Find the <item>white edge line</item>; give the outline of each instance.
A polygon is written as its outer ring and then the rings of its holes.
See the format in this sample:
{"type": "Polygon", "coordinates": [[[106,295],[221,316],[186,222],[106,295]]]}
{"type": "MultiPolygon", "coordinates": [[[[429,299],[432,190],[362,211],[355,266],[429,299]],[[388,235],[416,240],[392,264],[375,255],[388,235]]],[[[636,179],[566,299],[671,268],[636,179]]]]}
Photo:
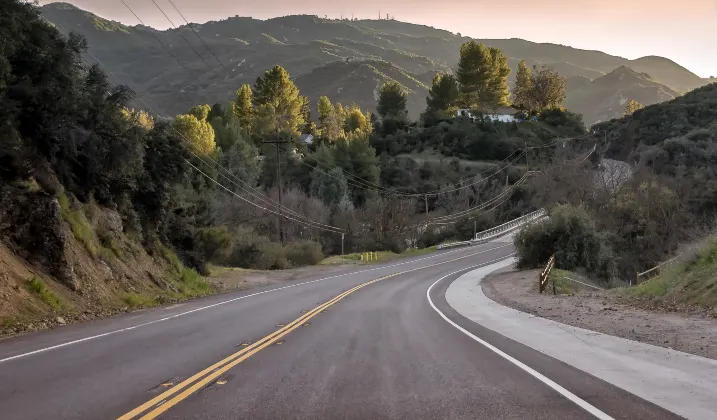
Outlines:
{"type": "Polygon", "coordinates": [[[514,254],[507,257],[499,259],[453,272],[440,278],[429,287],[426,293],[426,296],[432,308],[448,323],[472,339],[515,365],[562,395],[600,420],[616,420],[595,407],[558,384],[530,367],[509,355],[482,339],[476,336],[451,320],[442,312],[436,306],[430,297],[430,293],[434,286],[444,279],[457,273],[482,267],[501,261],[514,256],[514,254]]]}
{"type": "MultiPolygon", "coordinates": [[[[417,262],[461,251],[465,251],[465,247],[461,249],[449,251],[413,260],[390,265],[341,274],[295,284],[280,287],[250,294],[212,304],[169,316],[128,327],[115,330],[71,341],[8,357],[0,360],[0,364],[6,362],[49,351],[116,334],[128,331],[161,322],[215,307],[247,298],[268,293],[296,287],[341,277],[379,270],[417,262]]],[[[483,253],[509,246],[510,244],[500,246],[480,251],[472,255],[483,253]]]]}

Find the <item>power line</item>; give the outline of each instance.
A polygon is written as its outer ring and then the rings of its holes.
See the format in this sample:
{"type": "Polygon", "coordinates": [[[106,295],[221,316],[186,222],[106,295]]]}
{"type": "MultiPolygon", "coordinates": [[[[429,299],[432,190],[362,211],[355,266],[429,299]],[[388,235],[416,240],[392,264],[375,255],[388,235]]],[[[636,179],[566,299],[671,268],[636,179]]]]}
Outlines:
{"type": "MultiPolygon", "coordinates": [[[[264,210],[283,217],[301,224],[311,227],[317,227],[310,224],[279,213],[267,208],[259,206],[232,191],[225,186],[215,180],[210,176],[205,173],[190,162],[185,159],[186,163],[216,184],[231,194],[244,201],[256,207],[260,208],[264,210]]],[[[331,232],[336,233],[342,233],[342,230],[330,230],[331,232]]],[[[328,230],[327,228],[322,230],[328,230]]]]}
{"type": "Polygon", "coordinates": [[[125,6],[137,19],[140,23],[147,28],[149,32],[158,42],[170,55],[178,64],[186,70],[189,71],[181,61],[173,54],[169,48],[165,46],[159,38],[154,32],[152,28],[144,24],[142,20],[130,7],[124,0],[120,0],[125,6]]]}
{"type": "Polygon", "coordinates": [[[214,53],[208,46],[193,27],[187,20],[181,12],[176,6],[173,2],[172,0],[168,0],[169,2],[177,12],[180,15],[187,25],[212,55],[219,63],[221,66],[225,68],[224,64],[222,63],[214,53]]]}
{"type": "MultiPolygon", "coordinates": [[[[211,66],[207,62],[195,48],[187,39],[181,32],[181,30],[176,31],[182,38],[190,47],[199,58],[204,62],[207,67],[211,70],[211,66]]],[[[177,29],[177,27],[163,10],[155,0],[151,0],[155,5],[174,28],[177,29]]]]}
{"type": "MultiPolygon", "coordinates": [[[[283,216],[289,219],[318,229],[341,234],[343,230],[337,227],[314,221],[284,206],[280,206],[264,195],[248,186],[249,190],[244,188],[232,181],[223,174],[219,173],[222,176],[244,191],[255,197],[258,195],[267,199],[258,198],[265,203],[273,207],[278,208],[297,217],[305,219],[306,221],[298,220],[288,216],[283,216]],[[253,194],[250,190],[254,191],[253,194]]],[[[207,155],[206,158],[210,160],[215,164],[233,177],[246,185],[246,183],[207,155]]],[[[256,204],[242,197],[239,197],[243,200],[256,207],[270,212],[275,214],[279,213],[256,204]]],[[[159,117],[162,117],[140,97],[134,98],[142,103],[149,110],[159,117]]],[[[190,144],[189,140],[181,133],[169,124],[169,128],[175,132],[178,136],[188,144],[190,144]]],[[[190,150],[190,153],[206,165],[209,165],[205,160],[190,150]]],[[[97,62],[97,65],[108,71],[97,58],[90,54],[97,62]]],[[[121,84],[126,86],[122,79],[110,72],[121,84]]],[[[89,61],[82,57],[89,65],[93,65],[89,61]]],[[[45,21],[50,22],[50,21],[43,17],[45,21]]],[[[61,25],[56,24],[66,31],[61,25]]],[[[212,179],[215,183],[219,184],[217,181],[212,179]]],[[[190,165],[196,169],[195,165],[190,165]]],[[[228,189],[222,185],[223,189],[228,189]]],[[[206,174],[202,172],[203,175],[207,176],[206,174]]],[[[232,192],[234,195],[238,195],[232,192]]]]}

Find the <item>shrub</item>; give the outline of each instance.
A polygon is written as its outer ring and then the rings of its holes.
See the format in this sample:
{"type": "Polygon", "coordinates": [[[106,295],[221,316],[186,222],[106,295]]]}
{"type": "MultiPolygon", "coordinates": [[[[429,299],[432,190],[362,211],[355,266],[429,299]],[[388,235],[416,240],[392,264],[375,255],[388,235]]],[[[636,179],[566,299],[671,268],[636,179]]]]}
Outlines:
{"type": "Polygon", "coordinates": [[[58,197],[58,201],[60,205],[60,211],[63,218],[68,224],[69,222],[74,237],[83,244],[93,257],[97,256],[99,247],[97,238],[93,229],[89,222],[81,210],[73,210],[68,198],[64,193],[60,193],[58,197]]]}
{"type": "Polygon", "coordinates": [[[519,268],[536,268],[546,263],[550,256],[554,254],[556,258],[556,266],[562,269],[573,271],[579,268],[583,269],[589,274],[604,279],[610,279],[614,274],[614,264],[611,250],[604,235],[596,229],[594,222],[583,208],[566,205],[562,205],[553,209],[549,218],[537,223],[532,224],[520,231],[515,239],[519,268]]]}
{"type": "Polygon", "coordinates": [[[290,244],[286,246],[286,257],[293,266],[302,266],[318,264],[324,257],[320,244],[312,241],[301,241],[290,244]]]}
{"type": "Polygon", "coordinates": [[[62,306],[62,302],[60,298],[48,289],[46,285],[42,279],[34,275],[31,279],[27,280],[26,285],[29,291],[39,296],[41,300],[51,307],[56,310],[60,309],[62,306]]]}
{"type": "Polygon", "coordinates": [[[286,255],[286,249],[280,244],[267,241],[261,250],[259,257],[257,258],[255,267],[261,269],[284,269],[289,268],[290,265],[286,255]]]}

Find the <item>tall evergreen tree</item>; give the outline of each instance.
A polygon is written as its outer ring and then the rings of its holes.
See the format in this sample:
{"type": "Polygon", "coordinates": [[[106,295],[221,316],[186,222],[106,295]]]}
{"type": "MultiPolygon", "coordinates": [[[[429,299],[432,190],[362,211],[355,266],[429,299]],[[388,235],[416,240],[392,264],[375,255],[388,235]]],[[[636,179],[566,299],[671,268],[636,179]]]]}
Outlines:
{"type": "Polygon", "coordinates": [[[402,85],[395,81],[390,81],[383,84],[380,89],[379,98],[377,106],[377,111],[381,117],[385,119],[387,118],[400,119],[405,117],[406,113],[407,95],[402,85]]]}
{"type": "Polygon", "coordinates": [[[264,106],[272,109],[275,121],[272,128],[291,133],[298,134],[305,122],[301,112],[303,102],[298,89],[290,78],[288,73],[282,66],[277,66],[264,73],[264,77],[259,77],[256,82],[253,90],[255,102],[257,106],[264,106]]]}
{"type": "Polygon", "coordinates": [[[460,90],[459,104],[466,108],[477,108],[486,110],[508,104],[509,92],[507,78],[510,73],[507,58],[501,50],[491,47],[487,47],[483,44],[470,41],[462,45],[460,51],[460,57],[456,74],[460,90]]]}
{"type": "Polygon", "coordinates": [[[518,71],[517,71],[515,84],[513,92],[513,103],[518,107],[524,109],[530,109],[532,85],[531,71],[524,59],[520,61],[518,71]]]}
{"type": "Polygon", "coordinates": [[[303,133],[307,133],[307,134],[311,133],[312,128],[311,113],[311,103],[308,97],[302,95],[300,98],[302,103],[300,112],[302,117],[304,120],[304,124],[300,131],[303,133]]]}
{"type": "Polygon", "coordinates": [[[459,94],[457,82],[455,76],[448,74],[444,74],[438,73],[433,79],[432,85],[429,91],[429,95],[426,99],[427,105],[427,111],[431,113],[441,112],[445,112],[456,105],[459,94]]]}
{"type": "Polygon", "coordinates": [[[236,92],[236,97],[232,104],[232,110],[242,129],[246,132],[251,132],[255,116],[255,111],[253,101],[253,93],[250,85],[245,84],[236,92]]]}

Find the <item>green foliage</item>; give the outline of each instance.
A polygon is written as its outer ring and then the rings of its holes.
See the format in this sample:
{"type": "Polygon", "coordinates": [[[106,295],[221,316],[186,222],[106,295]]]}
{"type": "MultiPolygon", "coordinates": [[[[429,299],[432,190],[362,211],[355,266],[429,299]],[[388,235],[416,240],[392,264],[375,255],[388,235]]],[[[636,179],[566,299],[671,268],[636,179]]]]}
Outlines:
{"type": "Polygon", "coordinates": [[[260,127],[264,131],[257,134],[265,134],[278,128],[280,131],[298,134],[305,123],[304,117],[301,113],[303,102],[298,89],[290,78],[289,73],[282,67],[276,66],[270,70],[264,73],[263,77],[258,78],[253,88],[254,99],[256,106],[263,107],[262,116],[265,123],[260,127]]]}
{"type": "Polygon", "coordinates": [[[515,239],[515,243],[518,259],[518,266],[522,268],[536,268],[544,265],[553,253],[556,258],[556,266],[565,270],[574,271],[579,268],[598,278],[608,280],[614,276],[615,270],[611,249],[604,234],[599,232],[591,218],[584,209],[567,205],[560,205],[552,210],[549,218],[529,225],[518,233],[515,239]]]}
{"type": "Polygon", "coordinates": [[[343,130],[347,133],[370,133],[371,129],[370,118],[368,118],[366,114],[364,114],[358,106],[350,106],[346,113],[343,130]]]}
{"type": "Polygon", "coordinates": [[[245,132],[251,132],[255,116],[255,113],[253,101],[253,93],[250,85],[245,84],[236,92],[236,97],[232,104],[233,115],[237,118],[239,125],[245,132]]]}
{"type": "Polygon", "coordinates": [[[407,97],[404,87],[399,83],[394,81],[390,81],[383,84],[380,89],[377,107],[377,112],[382,118],[397,119],[405,119],[407,111],[406,109],[407,97]]]}
{"type": "Polygon", "coordinates": [[[193,115],[195,117],[200,121],[207,121],[207,119],[211,110],[210,106],[206,104],[199,105],[192,107],[189,111],[189,115],[193,115]]]}
{"type": "Polygon", "coordinates": [[[81,242],[92,256],[97,256],[99,249],[99,245],[97,237],[92,227],[87,219],[81,209],[77,209],[73,210],[65,193],[61,193],[58,197],[58,201],[60,205],[60,211],[63,218],[70,225],[72,233],[77,240],[81,242]]]}
{"type": "Polygon", "coordinates": [[[29,291],[37,295],[42,301],[53,309],[58,310],[62,308],[63,306],[62,300],[50,290],[47,287],[44,281],[40,278],[36,276],[34,276],[28,280],[27,279],[26,286],[29,291]]]}
{"type": "Polygon", "coordinates": [[[215,262],[226,258],[231,249],[232,239],[231,234],[224,227],[207,227],[199,230],[197,237],[198,244],[197,249],[202,253],[203,260],[207,262],[215,262]]]}
{"type": "Polygon", "coordinates": [[[198,119],[196,115],[190,114],[183,114],[176,117],[172,124],[172,126],[188,143],[192,151],[200,155],[207,155],[212,153],[216,147],[214,130],[210,124],[204,120],[198,119]]]}
{"type": "Polygon", "coordinates": [[[286,245],[286,254],[287,258],[292,265],[293,266],[298,266],[315,265],[322,261],[324,257],[320,244],[312,241],[300,241],[286,245]]]}
{"type": "Polygon", "coordinates": [[[319,198],[322,202],[328,206],[333,207],[337,206],[348,194],[349,189],[346,178],[340,168],[336,167],[329,170],[318,165],[311,173],[311,179],[310,192],[312,196],[319,198]]]}
{"type": "Polygon", "coordinates": [[[546,109],[562,107],[567,94],[567,79],[559,74],[556,70],[551,67],[543,66],[540,68],[534,66],[531,76],[531,87],[529,96],[528,107],[530,110],[539,112],[546,109]]]}
{"type": "Polygon", "coordinates": [[[509,94],[507,78],[510,73],[507,58],[501,50],[493,47],[487,47],[482,43],[471,41],[463,44],[460,49],[460,57],[456,74],[460,92],[459,105],[465,108],[487,110],[494,109],[500,106],[508,104],[509,94]]]}
{"type": "Polygon", "coordinates": [[[524,109],[530,109],[532,100],[531,97],[531,93],[533,90],[531,70],[526,63],[525,60],[521,60],[516,76],[515,85],[513,91],[513,104],[519,108],[524,109]]]}
{"type": "Polygon", "coordinates": [[[426,99],[427,105],[427,113],[433,114],[442,113],[447,113],[456,106],[459,96],[458,84],[455,76],[448,74],[444,74],[438,73],[433,79],[432,85],[429,91],[429,95],[426,99]]]}

